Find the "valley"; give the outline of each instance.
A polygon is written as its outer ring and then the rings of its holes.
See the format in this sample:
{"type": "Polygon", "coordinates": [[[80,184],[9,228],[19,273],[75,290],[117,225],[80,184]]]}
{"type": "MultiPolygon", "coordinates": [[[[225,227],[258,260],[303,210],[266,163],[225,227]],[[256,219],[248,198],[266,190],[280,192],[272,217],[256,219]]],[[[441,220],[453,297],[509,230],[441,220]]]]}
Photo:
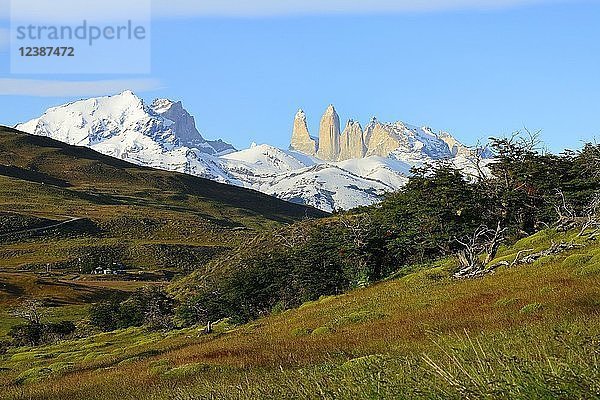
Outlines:
{"type": "MultiPolygon", "coordinates": [[[[284,202],[256,192],[181,174],[153,170],[101,155],[89,149],[74,147],[46,138],[32,136],[7,128],[0,128],[0,219],[0,276],[3,290],[16,297],[31,295],[52,306],[89,304],[91,298],[63,300],[42,290],[36,295],[28,284],[23,290],[17,282],[37,280],[80,292],[127,291],[155,282],[163,285],[175,276],[185,274],[202,266],[216,256],[228,252],[254,235],[258,231],[308,217],[327,215],[321,211],[284,202]],[[90,275],[97,269],[123,269],[120,275],[90,275]]],[[[1,311],[8,310],[3,301],[1,311]]]]}

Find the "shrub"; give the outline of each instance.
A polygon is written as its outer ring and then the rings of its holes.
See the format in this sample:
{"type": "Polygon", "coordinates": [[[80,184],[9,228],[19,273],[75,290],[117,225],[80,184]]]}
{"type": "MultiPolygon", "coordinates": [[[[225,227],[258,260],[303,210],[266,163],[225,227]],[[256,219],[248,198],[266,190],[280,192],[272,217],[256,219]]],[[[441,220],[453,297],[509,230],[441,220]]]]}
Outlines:
{"type": "Polygon", "coordinates": [[[99,303],[93,304],[90,308],[89,314],[90,318],[90,323],[104,331],[111,331],[117,329],[119,325],[120,301],[121,300],[113,298],[99,303]]]}
{"type": "Polygon", "coordinates": [[[518,302],[520,300],[517,298],[502,298],[498,300],[497,300],[494,305],[498,307],[507,307],[512,305],[518,302]]]}
{"type": "Polygon", "coordinates": [[[589,262],[592,257],[592,255],[586,254],[575,254],[568,257],[563,261],[562,266],[566,268],[581,268],[585,266],[589,262]]]}
{"type": "Polygon", "coordinates": [[[56,335],[62,337],[72,334],[76,329],[75,324],[71,321],[59,321],[61,322],[47,324],[46,329],[49,334],[56,335]]]}
{"type": "Polygon", "coordinates": [[[200,373],[209,371],[212,367],[210,365],[202,363],[195,363],[191,364],[188,364],[176,367],[169,370],[165,371],[163,375],[169,378],[181,378],[199,374],[200,373]]]}
{"type": "Polygon", "coordinates": [[[102,302],[93,305],[90,309],[90,323],[104,331],[111,331],[120,328],[145,325],[152,329],[165,329],[172,328],[174,324],[173,319],[175,304],[175,300],[169,296],[160,288],[154,287],[139,289],[123,301],[120,297],[114,297],[102,302]]]}
{"type": "Polygon", "coordinates": [[[3,355],[7,353],[9,348],[10,348],[11,343],[8,341],[0,340],[0,355],[3,355]]]}
{"type": "Polygon", "coordinates": [[[319,335],[326,334],[331,332],[331,329],[328,327],[324,326],[316,328],[312,331],[312,335],[319,335]]]}
{"type": "Polygon", "coordinates": [[[306,328],[302,328],[298,327],[291,330],[290,334],[295,337],[300,337],[305,336],[311,334],[312,331],[310,329],[306,328]]]}
{"type": "Polygon", "coordinates": [[[41,344],[52,343],[65,338],[76,330],[76,327],[74,323],[70,321],[60,321],[60,322],[44,324],[42,323],[27,323],[13,326],[7,335],[12,338],[14,344],[18,346],[36,346],[41,344]]]}
{"type": "Polygon", "coordinates": [[[50,368],[42,367],[35,367],[24,371],[15,378],[14,383],[21,384],[38,380],[42,378],[47,376],[53,372],[50,368]]]}
{"type": "Polygon", "coordinates": [[[576,275],[581,276],[600,274],[600,262],[596,263],[591,263],[587,265],[585,265],[576,270],[576,275]]]}
{"type": "Polygon", "coordinates": [[[41,344],[43,340],[44,334],[44,325],[35,323],[29,323],[12,326],[9,332],[8,336],[12,338],[14,344],[18,346],[35,346],[41,344]]]}

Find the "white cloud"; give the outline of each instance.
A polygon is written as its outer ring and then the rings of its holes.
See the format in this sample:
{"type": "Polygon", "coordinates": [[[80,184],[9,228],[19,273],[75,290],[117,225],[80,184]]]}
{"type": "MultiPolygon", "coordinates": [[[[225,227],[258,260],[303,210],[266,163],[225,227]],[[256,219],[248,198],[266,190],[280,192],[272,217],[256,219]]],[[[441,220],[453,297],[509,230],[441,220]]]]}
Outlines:
{"type": "Polygon", "coordinates": [[[0,52],[2,52],[8,49],[9,45],[9,36],[10,38],[9,30],[4,28],[0,28],[0,52]]]}
{"type": "Polygon", "coordinates": [[[110,80],[86,81],[65,81],[0,78],[0,95],[21,96],[52,97],[100,96],[117,93],[128,89],[136,92],[140,92],[156,90],[162,88],[161,84],[158,80],[152,79],[132,79],[110,80]]]}
{"type": "MultiPolygon", "coordinates": [[[[82,18],[93,21],[112,20],[120,21],[129,19],[142,18],[146,19],[150,17],[151,5],[153,0],[112,0],[92,1],[70,0],[0,0],[0,19],[11,19],[16,22],[26,22],[30,23],[41,22],[80,22],[82,18]]],[[[169,3],[165,0],[159,0],[157,2],[169,3]]]]}
{"type": "Polygon", "coordinates": [[[205,1],[183,0],[153,0],[153,14],[155,18],[162,15],[169,16],[209,15],[220,16],[269,16],[292,15],[329,14],[407,12],[430,12],[450,10],[507,8],[538,3],[552,3],[558,0],[369,0],[258,0],[225,0],[205,1]]]}
{"type": "MultiPolygon", "coordinates": [[[[171,0],[170,0],[152,0],[152,18],[175,17],[213,16],[236,17],[249,17],[326,14],[408,12],[431,12],[453,10],[484,10],[509,8],[534,4],[547,4],[568,1],[564,0],[171,0]]],[[[18,4],[19,14],[32,18],[40,17],[51,20],[80,16],[83,4],[86,12],[92,12],[96,17],[111,16],[120,18],[136,16],[136,9],[144,9],[150,0],[107,0],[96,2],[73,0],[14,0],[13,7],[18,4]]],[[[9,0],[0,0],[0,19],[9,17],[9,0]]]]}

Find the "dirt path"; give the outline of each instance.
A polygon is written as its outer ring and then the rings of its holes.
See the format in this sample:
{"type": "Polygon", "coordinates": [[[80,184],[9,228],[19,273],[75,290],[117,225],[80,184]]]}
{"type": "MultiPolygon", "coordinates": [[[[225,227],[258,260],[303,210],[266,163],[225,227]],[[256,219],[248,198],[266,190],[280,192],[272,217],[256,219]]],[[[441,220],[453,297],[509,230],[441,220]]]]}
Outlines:
{"type": "Polygon", "coordinates": [[[69,217],[69,219],[67,220],[56,223],[42,227],[35,228],[1,234],[0,238],[13,235],[17,235],[25,233],[31,233],[38,232],[58,227],[75,222],[84,218],[76,217],[69,217]]]}

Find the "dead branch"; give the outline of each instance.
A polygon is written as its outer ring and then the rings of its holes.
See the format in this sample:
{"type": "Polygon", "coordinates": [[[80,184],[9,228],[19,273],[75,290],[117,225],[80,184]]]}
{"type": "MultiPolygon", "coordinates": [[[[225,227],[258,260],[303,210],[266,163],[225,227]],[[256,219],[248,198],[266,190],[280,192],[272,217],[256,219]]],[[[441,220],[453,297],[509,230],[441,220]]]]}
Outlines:
{"type": "Polygon", "coordinates": [[[47,316],[47,311],[39,300],[33,299],[27,299],[23,300],[17,308],[11,312],[11,315],[20,318],[24,320],[28,323],[37,325],[41,324],[43,319],[47,316]]]}
{"type": "Polygon", "coordinates": [[[471,236],[460,239],[455,239],[463,248],[458,252],[457,256],[459,261],[460,269],[453,275],[457,278],[470,278],[480,276],[492,271],[487,266],[495,257],[500,244],[504,241],[504,235],[507,229],[502,227],[499,221],[495,229],[491,229],[486,226],[481,226],[476,229],[471,236]],[[485,253],[484,261],[480,260],[485,253]]]}
{"type": "Polygon", "coordinates": [[[543,257],[558,254],[577,248],[585,247],[583,245],[570,242],[566,242],[554,243],[547,249],[528,255],[524,257],[517,261],[517,263],[526,264],[530,264],[543,257]]]}
{"type": "Polygon", "coordinates": [[[592,239],[596,237],[596,236],[600,230],[600,193],[596,193],[592,198],[589,203],[584,212],[585,213],[582,225],[579,233],[577,237],[587,236],[592,239]]]}
{"type": "Polygon", "coordinates": [[[516,265],[520,262],[521,258],[521,255],[528,252],[534,251],[534,249],[526,249],[524,250],[520,250],[517,254],[512,262],[511,264],[510,262],[510,267],[512,267],[516,265]]]}

